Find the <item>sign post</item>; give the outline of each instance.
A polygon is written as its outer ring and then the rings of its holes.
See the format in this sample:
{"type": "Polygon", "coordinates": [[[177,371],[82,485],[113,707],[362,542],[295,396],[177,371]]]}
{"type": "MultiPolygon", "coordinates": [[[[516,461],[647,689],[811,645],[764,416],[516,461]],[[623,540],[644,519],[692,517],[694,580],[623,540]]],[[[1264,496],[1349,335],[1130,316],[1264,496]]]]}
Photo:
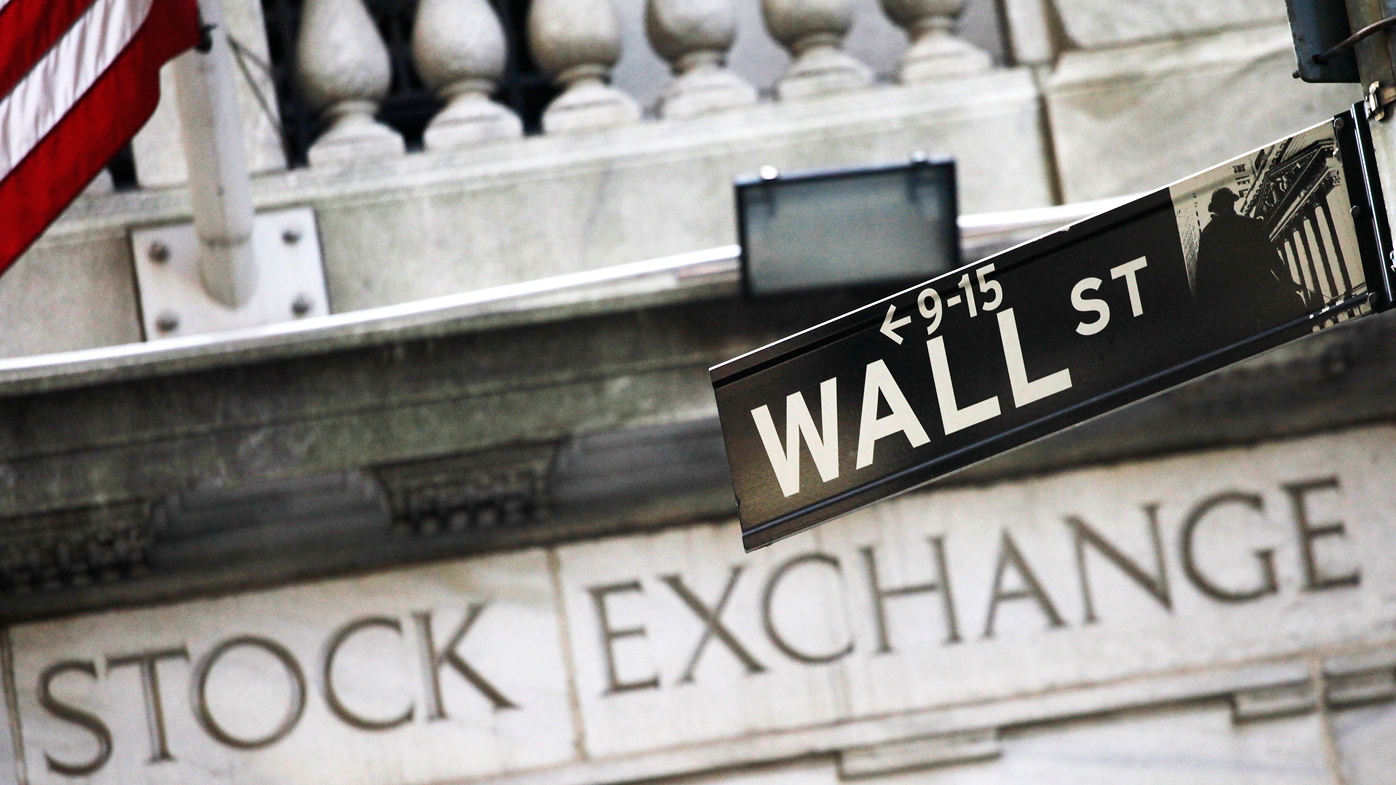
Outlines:
{"type": "Polygon", "coordinates": [[[1391,279],[1381,262],[1391,247],[1365,113],[1360,108],[1092,218],[942,276],[713,368],[711,372],[747,550],[760,546],[1333,324],[1391,306],[1391,279]]]}

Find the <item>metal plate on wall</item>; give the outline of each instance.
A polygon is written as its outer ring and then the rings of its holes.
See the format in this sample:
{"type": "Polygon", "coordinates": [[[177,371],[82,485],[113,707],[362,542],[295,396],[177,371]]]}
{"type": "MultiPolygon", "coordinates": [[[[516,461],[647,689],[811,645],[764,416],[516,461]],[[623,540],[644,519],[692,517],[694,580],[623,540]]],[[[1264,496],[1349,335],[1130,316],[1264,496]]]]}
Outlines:
{"type": "Polygon", "coordinates": [[[277,323],[330,313],[314,210],[306,207],[261,213],[254,217],[252,244],[258,267],[257,287],[250,301],[239,308],[230,308],[210,298],[201,280],[198,265],[198,242],[192,222],[134,230],[131,235],[143,331],[147,340],[201,334],[277,323]]]}
{"type": "Polygon", "coordinates": [[[1322,53],[1352,35],[1347,9],[1343,0],[1287,0],[1286,4],[1295,48],[1298,79],[1311,83],[1360,83],[1355,52],[1351,49],[1337,54],[1325,63],[1314,62],[1314,56],[1322,53]]]}

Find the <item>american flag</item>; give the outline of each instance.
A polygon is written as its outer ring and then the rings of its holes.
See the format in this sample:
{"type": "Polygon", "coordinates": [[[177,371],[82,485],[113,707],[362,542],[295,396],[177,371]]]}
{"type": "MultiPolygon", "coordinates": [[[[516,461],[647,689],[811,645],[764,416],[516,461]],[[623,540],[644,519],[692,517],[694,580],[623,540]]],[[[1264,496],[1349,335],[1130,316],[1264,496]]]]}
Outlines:
{"type": "Polygon", "coordinates": [[[197,43],[200,36],[196,0],[0,0],[0,273],[7,269],[148,120],[159,100],[159,66],[197,43]]]}

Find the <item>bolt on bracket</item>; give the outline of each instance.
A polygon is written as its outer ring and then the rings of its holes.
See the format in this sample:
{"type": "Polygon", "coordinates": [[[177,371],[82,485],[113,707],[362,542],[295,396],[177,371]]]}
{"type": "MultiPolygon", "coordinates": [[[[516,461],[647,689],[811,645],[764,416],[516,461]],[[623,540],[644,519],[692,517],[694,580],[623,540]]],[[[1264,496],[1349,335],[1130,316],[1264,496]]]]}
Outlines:
{"type": "Polygon", "coordinates": [[[133,229],[130,234],[145,340],[202,334],[328,315],[328,299],[315,214],[310,207],[265,212],[254,216],[252,244],[258,270],[257,286],[250,300],[235,309],[216,301],[206,289],[199,273],[199,242],[191,222],[133,229]]]}
{"type": "Polygon", "coordinates": [[[1389,107],[1396,102],[1396,85],[1386,84],[1374,81],[1368,86],[1364,102],[1367,118],[1378,122],[1389,118],[1389,107]]]}

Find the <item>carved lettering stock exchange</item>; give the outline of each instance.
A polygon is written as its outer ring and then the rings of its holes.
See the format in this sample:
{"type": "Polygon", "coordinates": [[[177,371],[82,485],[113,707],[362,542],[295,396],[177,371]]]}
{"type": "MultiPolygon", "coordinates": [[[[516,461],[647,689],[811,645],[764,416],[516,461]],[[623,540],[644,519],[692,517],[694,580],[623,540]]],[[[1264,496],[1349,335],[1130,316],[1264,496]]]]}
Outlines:
{"type": "Polygon", "coordinates": [[[907,495],[757,553],[742,554],[730,525],[705,524],[217,599],[27,624],[10,629],[7,686],[28,783],[244,783],[279,781],[288,770],[307,785],[440,782],[787,730],[1089,686],[1116,680],[1270,662],[1321,647],[1377,646],[1391,640],[1396,563],[1370,556],[1396,548],[1393,429],[1372,428],[1295,442],[1084,471],[984,488],[907,495]]]}
{"type": "Polygon", "coordinates": [[[1344,115],[1100,215],[816,327],[714,368],[712,376],[748,550],[784,536],[1331,324],[1385,307],[1390,295],[1376,228],[1372,224],[1360,117],[1344,115]]]}

